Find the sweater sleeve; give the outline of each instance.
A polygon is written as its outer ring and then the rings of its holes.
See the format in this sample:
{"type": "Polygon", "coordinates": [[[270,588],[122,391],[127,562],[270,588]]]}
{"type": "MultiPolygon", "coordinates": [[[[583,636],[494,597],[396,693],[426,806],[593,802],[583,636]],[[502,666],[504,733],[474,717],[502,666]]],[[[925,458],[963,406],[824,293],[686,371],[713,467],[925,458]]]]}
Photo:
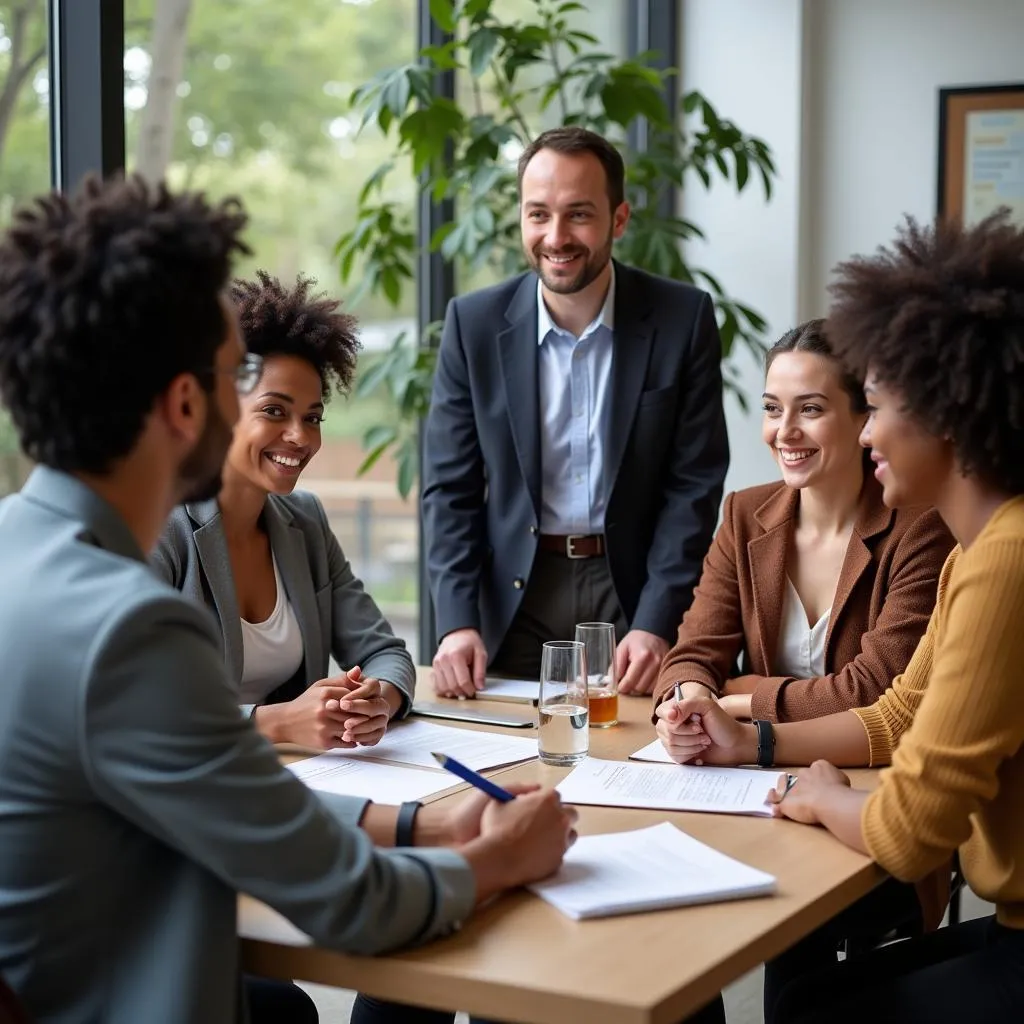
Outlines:
{"type": "Polygon", "coordinates": [[[861,821],[865,841],[873,858],[898,879],[915,881],[942,864],[971,834],[971,816],[999,793],[1001,765],[1018,750],[1024,737],[1024,702],[1020,697],[1019,674],[1024,658],[1024,632],[1020,625],[1020,608],[1024,606],[1024,545],[1018,537],[1004,540],[977,541],[975,547],[960,557],[955,574],[949,574],[933,618],[931,671],[909,728],[905,731],[877,790],[866,800],[861,821]]]}
{"type": "MultiPolygon", "coordinates": [[[[893,752],[901,736],[909,729],[928,685],[932,669],[937,621],[937,610],[933,609],[926,631],[905,671],[893,681],[893,685],[874,703],[866,707],[851,709],[862,721],[869,738],[870,766],[875,767],[890,764],[893,752]]],[[[961,549],[957,545],[948,556],[940,574],[937,601],[941,602],[961,549]]]]}
{"type": "Polygon", "coordinates": [[[917,518],[899,540],[888,577],[885,601],[871,629],[863,634],[857,656],[833,673],[811,678],[764,677],[759,682],[752,696],[752,717],[781,722],[804,720],[872,704],[889,688],[895,677],[905,670],[925,630],[935,603],[937,579],[953,542],[937,512],[929,510],[917,518]]]}

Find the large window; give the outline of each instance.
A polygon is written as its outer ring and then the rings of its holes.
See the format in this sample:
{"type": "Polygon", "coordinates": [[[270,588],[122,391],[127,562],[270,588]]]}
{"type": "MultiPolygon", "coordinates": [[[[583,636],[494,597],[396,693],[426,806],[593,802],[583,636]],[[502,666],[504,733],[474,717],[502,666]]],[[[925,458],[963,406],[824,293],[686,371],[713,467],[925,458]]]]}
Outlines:
{"type": "MultiPolygon", "coordinates": [[[[288,282],[300,272],[315,277],[324,291],[344,300],[333,250],[337,237],[353,225],[357,194],[368,175],[387,155],[389,144],[369,131],[358,135],[346,102],[353,88],[385,68],[415,57],[417,0],[217,0],[211,4],[176,0],[126,0],[124,69],[128,168],[207,191],[212,197],[239,195],[251,217],[247,240],[255,253],[238,268],[244,276],[262,267],[288,282]]],[[[367,426],[389,418],[386,398],[334,400],[326,412],[323,447],[303,476],[300,486],[320,495],[347,558],[417,656],[417,501],[397,498],[394,463],[384,457],[366,477],[356,475],[364,456],[360,441],[367,426]]],[[[398,312],[370,297],[351,310],[360,319],[363,348],[359,371],[364,373],[400,330],[413,329],[415,292],[408,288],[405,304],[398,312]]],[[[401,200],[412,207],[417,190],[411,173],[393,176],[401,200]]]]}
{"type": "MultiPolygon", "coordinates": [[[[391,145],[370,130],[359,133],[347,102],[352,90],[379,71],[414,58],[418,20],[430,0],[125,0],[124,97],[127,167],[181,186],[205,189],[212,197],[239,195],[251,216],[248,240],[255,253],[238,268],[244,276],[261,267],[288,281],[300,272],[315,277],[323,289],[343,300],[334,243],[353,223],[357,194],[369,175],[390,153],[391,145]]],[[[384,396],[336,401],[328,410],[322,450],[301,483],[320,495],[351,563],[418,658],[417,501],[397,498],[394,463],[385,457],[364,477],[356,473],[364,457],[360,440],[369,425],[387,421],[392,412],[384,396]]],[[[0,1],[0,227],[8,223],[16,205],[50,186],[47,0],[0,1]]],[[[366,373],[400,331],[415,332],[415,289],[407,288],[398,310],[370,295],[350,310],[360,319],[363,348],[359,372],[366,373]]],[[[627,45],[626,17],[634,17],[639,4],[625,0],[594,0],[574,16],[608,51],[622,53],[627,45]]],[[[29,469],[18,453],[9,423],[0,408],[0,495],[19,486],[29,469]]],[[[389,177],[390,197],[413,209],[417,185],[410,170],[389,177]]],[[[535,0],[494,0],[501,15],[527,14],[535,0]]],[[[461,292],[494,278],[493,269],[458,277],[461,292]]],[[[545,115],[528,111],[535,131],[554,123],[555,108],[545,115]]],[[[459,80],[456,92],[465,101],[466,81],[459,80]]]]}
{"type": "MultiPolygon", "coordinates": [[[[47,57],[47,14],[45,0],[0,3],[0,228],[8,226],[15,209],[29,198],[46,190],[50,183],[49,92],[47,57]]],[[[0,496],[20,487],[28,471],[28,464],[20,455],[7,415],[0,408],[0,496]]]]}

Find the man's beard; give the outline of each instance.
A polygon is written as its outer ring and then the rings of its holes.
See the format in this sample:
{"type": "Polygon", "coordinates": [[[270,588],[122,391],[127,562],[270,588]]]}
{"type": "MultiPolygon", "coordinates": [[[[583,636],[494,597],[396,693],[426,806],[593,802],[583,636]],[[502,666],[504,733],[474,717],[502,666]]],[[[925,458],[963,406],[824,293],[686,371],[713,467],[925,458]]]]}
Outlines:
{"type": "Polygon", "coordinates": [[[205,501],[216,497],[221,489],[223,465],[232,439],[232,430],[218,408],[215,397],[211,394],[208,407],[210,411],[203,432],[179,470],[179,492],[183,493],[182,501],[191,502],[205,501]]]}
{"type": "Polygon", "coordinates": [[[557,294],[575,294],[587,287],[603,272],[611,257],[613,237],[609,234],[606,244],[595,252],[583,247],[569,248],[560,252],[545,250],[541,244],[532,251],[523,250],[529,265],[537,273],[545,287],[551,292],[557,294]],[[544,255],[553,256],[564,256],[583,255],[582,264],[574,277],[561,277],[549,275],[545,268],[544,255]]]}

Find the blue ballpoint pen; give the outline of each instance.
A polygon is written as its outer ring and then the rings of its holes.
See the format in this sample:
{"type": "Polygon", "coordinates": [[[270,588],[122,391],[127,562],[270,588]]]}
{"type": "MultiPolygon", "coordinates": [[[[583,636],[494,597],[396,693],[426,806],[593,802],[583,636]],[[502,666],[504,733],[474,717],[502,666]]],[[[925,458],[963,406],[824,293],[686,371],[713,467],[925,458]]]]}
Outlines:
{"type": "Polygon", "coordinates": [[[500,802],[508,802],[514,799],[514,795],[458,761],[444,754],[432,752],[432,756],[437,760],[441,767],[457,776],[500,802]]]}

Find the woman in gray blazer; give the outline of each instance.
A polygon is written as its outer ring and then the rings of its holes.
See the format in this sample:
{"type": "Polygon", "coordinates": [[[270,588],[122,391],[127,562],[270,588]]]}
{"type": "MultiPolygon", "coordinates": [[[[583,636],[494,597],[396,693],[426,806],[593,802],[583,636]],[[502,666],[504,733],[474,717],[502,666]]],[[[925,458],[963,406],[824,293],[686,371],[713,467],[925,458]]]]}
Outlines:
{"type": "Polygon", "coordinates": [[[267,739],[318,748],[375,744],[383,736],[390,718],[407,714],[414,694],[415,668],[405,647],[354,574],[331,530],[320,501],[310,493],[293,491],[301,474],[320,448],[324,408],[333,391],[347,392],[353,378],[358,347],[354,318],[339,311],[339,302],[311,292],[312,281],[300,277],[290,290],[261,270],[255,280],[236,282],[231,293],[249,353],[262,358],[259,382],[240,401],[240,414],[216,499],[177,507],[151,560],[159,573],[178,589],[209,607],[219,621],[228,671],[239,684],[240,703],[267,739]],[[344,671],[327,679],[331,654],[344,671]]]}

